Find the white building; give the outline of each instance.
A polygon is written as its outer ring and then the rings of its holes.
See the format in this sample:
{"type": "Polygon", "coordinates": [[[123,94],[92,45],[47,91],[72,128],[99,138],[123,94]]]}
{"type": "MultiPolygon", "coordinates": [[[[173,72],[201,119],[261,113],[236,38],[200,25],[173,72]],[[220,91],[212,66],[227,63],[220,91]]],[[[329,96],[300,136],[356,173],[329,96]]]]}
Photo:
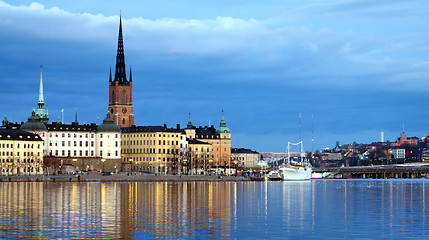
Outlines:
{"type": "Polygon", "coordinates": [[[404,159],[405,157],[405,149],[392,149],[391,152],[395,159],[404,159]]]}
{"type": "Polygon", "coordinates": [[[58,158],[61,164],[70,164],[76,167],[76,170],[119,171],[121,159],[121,130],[113,121],[108,114],[101,125],[89,124],[79,125],[76,119],[72,124],[63,124],[59,122],[48,124],[41,123],[38,118],[33,112],[32,116],[21,126],[21,130],[38,134],[44,141],[44,156],[51,158],[58,158]]]}

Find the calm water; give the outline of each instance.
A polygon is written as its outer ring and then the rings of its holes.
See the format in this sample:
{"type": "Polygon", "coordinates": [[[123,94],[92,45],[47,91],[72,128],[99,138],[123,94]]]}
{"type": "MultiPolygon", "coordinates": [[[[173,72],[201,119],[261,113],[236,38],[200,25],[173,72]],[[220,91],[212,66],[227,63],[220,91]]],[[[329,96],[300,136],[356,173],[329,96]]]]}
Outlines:
{"type": "Polygon", "coordinates": [[[324,239],[429,239],[429,212],[428,208],[429,181],[421,180],[345,180],[316,180],[307,182],[208,182],[134,183],[0,183],[0,237],[9,239],[24,238],[51,239],[114,239],[164,238],[183,239],[194,238],[203,239],[233,238],[324,239]]]}

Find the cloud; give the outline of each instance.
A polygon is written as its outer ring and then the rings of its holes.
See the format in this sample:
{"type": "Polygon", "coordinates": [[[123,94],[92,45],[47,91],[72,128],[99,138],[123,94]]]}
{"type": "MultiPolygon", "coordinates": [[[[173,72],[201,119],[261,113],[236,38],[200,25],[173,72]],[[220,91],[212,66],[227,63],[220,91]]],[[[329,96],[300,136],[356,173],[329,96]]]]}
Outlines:
{"type": "MultiPolygon", "coordinates": [[[[379,33],[370,33],[356,29],[339,31],[336,24],[315,28],[303,22],[287,23],[277,20],[275,16],[271,19],[242,18],[226,16],[204,19],[167,18],[147,19],[141,17],[123,18],[123,26],[127,67],[133,65],[135,115],[137,124],[174,124],[181,121],[185,124],[188,112],[192,112],[197,125],[206,125],[209,120],[217,126],[221,110],[225,108],[228,124],[235,133],[253,139],[263,136],[267,137],[267,146],[272,143],[268,139],[283,139],[282,134],[296,135],[297,119],[299,111],[308,118],[313,112],[317,116],[320,132],[327,133],[330,142],[336,135],[345,134],[350,138],[356,133],[378,131],[378,126],[387,126],[391,129],[399,122],[407,119],[400,114],[411,109],[417,112],[421,105],[412,105],[416,95],[429,90],[429,69],[426,42],[429,38],[425,31],[408,33],[403,25],[393,28],[395,35],[387,38],[380,27],[379,33]]],[[[39,3],[16,6],[0,1],[0,30],[6,37],[0,38],[0,51],[4,54],[0,60],[1,82],[5,87],[0,89],[0,93],[20,105],[18,109],[6,103],[0,103],[2,111],[17,111],[15,119],[26,119],[37,98],[38,70],[40,63],[47,65],[44,73],[46,100],[55,120],[60,108],[65,107],[71,118],[73,109],[77,105],[84,122],[94,122],[96,113],[102,114],[106,110],[107,84],[109,66],[114,67],[119,16],[109,16],[101,14],[76,13],[55,7],[47,8],[39,3]]],[[[319,19],[309,10],[336,15],[335,21],[347,25],[349,18],[344,13],[351,11],[355,16],[362,11],[372,11],[390,3],[373,3],[361,1],[349,1],[344,4],[339,3],[305,6],[295,12],[311,22],[319,19]]],[[[410,113],[406,118],[411,119],[417,114],[410,113]]],[[[419,122],[413,119],[412,126],[418,126],[419,122]]],[[[425,98],[419,97],[418,102],[424,102],[425,98]]],[[[395,7],[401,3],[396,2],[391,5],[395,7]]]]}

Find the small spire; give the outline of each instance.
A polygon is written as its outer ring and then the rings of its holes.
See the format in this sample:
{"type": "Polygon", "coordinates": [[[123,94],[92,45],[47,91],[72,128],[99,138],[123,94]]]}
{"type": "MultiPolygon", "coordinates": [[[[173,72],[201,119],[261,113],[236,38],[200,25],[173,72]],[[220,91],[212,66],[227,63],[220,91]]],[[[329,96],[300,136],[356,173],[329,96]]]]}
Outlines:
{"type": "Polygon", "coordinates": [[[128,81],[132,82],[132,68],[130,64],[130,75],[129,79],[131,79],[128,81]]]}
{"type": "Polygon", "coordinates": [[[71,124],[75,125],[78,125],[79,124],[77,119],[78,115],[77,106],[76,106],[75,110],[76,108],[75,115],[75,121],[71,124]]]}
{"type": "Polygon", "coordinates": [[[224,118],[224,110],[222,110],[222,116],[220,124],[220,127],[226,127],[226,122],[224,118]]]}
{"type": "Polygon", "coordinates": [[[44,105],[44,101],[43,88],[42,71],[42,64],[40,67],[40,78],[39,93],[39,99],[38,101],[39,105],[42,104],[44,105]]]}
{"type": "Polygon", "coordinates": [[[192,128],[193,126],[191,119],[191,113],[189,113],[189,120],[187,126],[188,129],[192,128]]]}
{"type": "Polygon", "coordinates": [[[111,65],[110,67],[110,71],[109,82],[112,82],[112,78],[111,65]]]}
{"type": "Polygon", "coordinates": [[[2,120],[2,125],[5,126],[9,124],[9,122],[6,116],[6,114],[3,121],[2,120]]]}

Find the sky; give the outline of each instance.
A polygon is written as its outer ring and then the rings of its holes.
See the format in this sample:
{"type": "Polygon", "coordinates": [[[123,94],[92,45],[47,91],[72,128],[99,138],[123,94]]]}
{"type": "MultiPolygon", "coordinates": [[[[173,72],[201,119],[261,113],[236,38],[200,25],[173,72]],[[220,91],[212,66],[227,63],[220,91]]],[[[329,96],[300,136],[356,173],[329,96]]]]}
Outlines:
{"type": "Polygon", "coordinates": [[[421,137],[429,133],[429,112],[427,107],[429,87],[429,6],[425,0],[340,0],[297,1],[279,0],[193,1],[187,0],[161,1],[72,1],[16,1],[0,1],[0,116],[14,122],[26,121],[37,106],[40,68],[43,64],[44,97],[51,121],[56,121],[64,108],[65,123],[73,122],[77,106],[79,123],[100,123],[107,113],[109,68],[115,68],[120,10],[122,15],[126,69],[133,71],[133,97],[135,124],[140,126],[151,125],[186,126],[190,112],[194,126],[219,125],[223,109],[226,122],[232,133],[232,146],[247,148],[261,152],[286,152],[287,142],[303,140],[306,151],[334,147],[336,143],[369,143],[380,140],[380,132],[384,132],[385,140],[395,140],[403,130],[410,136],[421,137]]]}

